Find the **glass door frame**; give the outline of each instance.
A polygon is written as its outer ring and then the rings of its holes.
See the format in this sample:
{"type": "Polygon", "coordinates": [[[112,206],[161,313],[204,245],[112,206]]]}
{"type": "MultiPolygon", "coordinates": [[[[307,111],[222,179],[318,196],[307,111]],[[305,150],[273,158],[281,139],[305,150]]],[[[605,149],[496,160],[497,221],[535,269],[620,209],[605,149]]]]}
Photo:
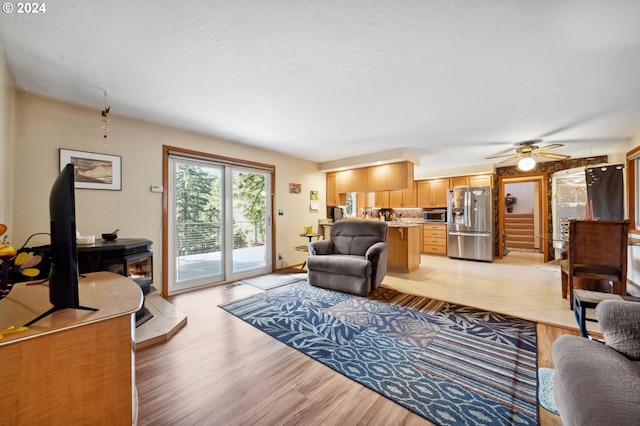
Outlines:
{"type": "MultiPolygon", "coordinates": [[[[270,184],[265,189],[265,211],[267,223],[266,237],[268,241],[268,253],[266,253],[267,264],[263,272],[272,272],[274,267],[275,251],[275,236],[276,232],[273,211],[275,192],[275,166],[267,164],[220,156],[167,145],[163,145],[163,179],[162,218],[162,288],[161,293],[164,298],[179,292],[169,293],[169,280],[172,279],[169,274],[169,262],[175,261],[169,257],[170,251],[170,210],[169,187],[171,179],[169,168],[170,157],[175,156],[204,160],[236,167],[259,170],[270,173],[270,184]]],[[[218,285],[237,280],[240,273],[223,281],[210,284],[218,285]]],[[[254,276],[256,271],[251,271],[254,276]]],[[[231,270],[227,273],[231,275],[231,270]]]]}

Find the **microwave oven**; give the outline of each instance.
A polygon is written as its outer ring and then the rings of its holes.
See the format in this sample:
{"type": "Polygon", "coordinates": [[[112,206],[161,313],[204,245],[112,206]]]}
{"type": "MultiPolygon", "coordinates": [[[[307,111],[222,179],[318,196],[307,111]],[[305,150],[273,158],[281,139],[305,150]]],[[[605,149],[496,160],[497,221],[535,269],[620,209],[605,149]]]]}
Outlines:
{"type": "Polygon", "coordinates": [[[447,209],[429,209],[427,210],[423,210],[423,220],[430,222],[446,222],[447,220],[446,215],[447,217],[447,209]]]}

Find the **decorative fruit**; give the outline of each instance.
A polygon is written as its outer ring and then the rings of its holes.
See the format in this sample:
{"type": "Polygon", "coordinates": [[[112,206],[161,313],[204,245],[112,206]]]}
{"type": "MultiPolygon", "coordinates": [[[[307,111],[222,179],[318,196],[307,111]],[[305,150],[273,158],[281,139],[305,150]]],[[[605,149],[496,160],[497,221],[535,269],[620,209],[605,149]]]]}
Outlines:
{"type": "Polygon", "coordinates": [[[16,249],[8,243],[0,243],[0,258],[10,258],[15,256],[16,254],[16,249]]]}

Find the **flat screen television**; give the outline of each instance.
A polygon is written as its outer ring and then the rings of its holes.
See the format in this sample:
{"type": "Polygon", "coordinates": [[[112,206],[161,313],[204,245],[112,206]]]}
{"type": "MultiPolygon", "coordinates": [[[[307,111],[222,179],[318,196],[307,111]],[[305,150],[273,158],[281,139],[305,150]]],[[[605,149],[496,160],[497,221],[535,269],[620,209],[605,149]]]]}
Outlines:
{"type": "Polygon", "coordinates": [[[79,302],[78,279],[78,261],[76,237],[75,198],[74,175],[74,164],[67,164],[56,179],[51,189],[49,202],[50,210],[50,221],[51,243],[50,253],[51,259],[51,267],[49,275],[49,299],[53,307],[24,326],[28,326],[56,311],[69,308],[94,311],[98,309],[81,306],[79,302]]]}

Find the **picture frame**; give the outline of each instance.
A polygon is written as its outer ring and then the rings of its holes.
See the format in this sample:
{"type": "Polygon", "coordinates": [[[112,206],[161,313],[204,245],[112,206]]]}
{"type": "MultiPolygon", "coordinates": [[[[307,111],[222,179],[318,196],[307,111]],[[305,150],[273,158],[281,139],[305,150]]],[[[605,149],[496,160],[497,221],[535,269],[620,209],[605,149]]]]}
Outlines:
{"type": "Polygon", "coordinates": [[[299,183],[289,183],[289,193],[296,194],[301,194],[302,190],[302,185],[299,183]]]}
{"type": "Polygon", "coordinates": [[[68,163],[74,164],[75,176],[75,188],[80,189],[87,189],[110,190],[120,191],[122,188],[122,160],[121,156],[112,155],[59,148],[60,168],[61,171],[68,163]]]}

